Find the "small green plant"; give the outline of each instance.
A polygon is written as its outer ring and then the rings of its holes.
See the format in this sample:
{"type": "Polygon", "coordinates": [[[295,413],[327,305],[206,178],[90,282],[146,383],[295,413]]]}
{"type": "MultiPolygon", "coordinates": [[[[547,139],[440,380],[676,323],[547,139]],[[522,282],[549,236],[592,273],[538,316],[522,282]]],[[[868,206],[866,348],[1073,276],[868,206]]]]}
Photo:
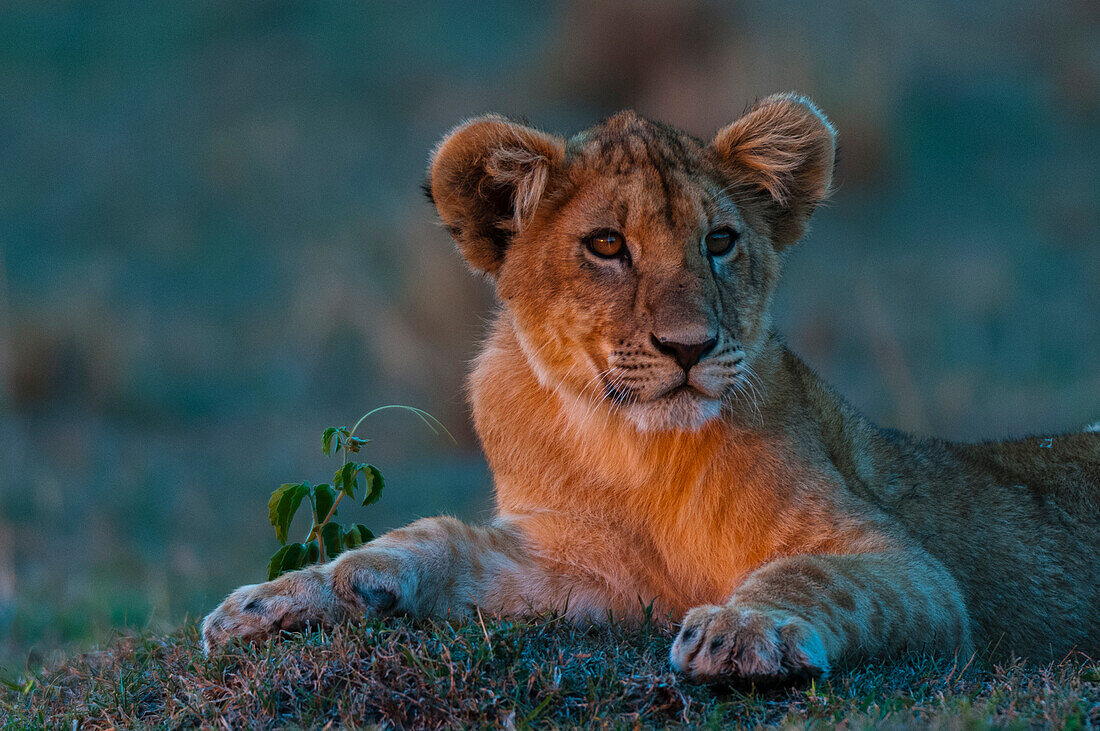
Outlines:
{"type": "Polygon", "coordinates": [[[436,435],[441,430],[454,441],[449,431],[432,415],[418,408],[401,405],[387,405],[368,411],[351,427],[330,427],[324,430],[322,437],[322,452],[326,455],[343,455],[343,464],[335,471],[332,482],[315,485],[305,482],[284,484],[272,493],[268,503],[269,519],[281,546],[270,559],[268,565],[268,580],[274,579],[283,573],[332,559],[346,550],[353,549],[374,539],[373,533],[362,523],[342,525],[334,520],[339,504],[346,497],[355,501],[357,492],[362,491],[362,506],[377,502],[385,485],[382,473],[375,465],[351,460],[371,440],[355,437],[356,431],[367,417],[385,409],[401,409],[413,413],[436,435]],[[287,543],[290,525],[298,509],[308,499],[313,518],[309,533],[302,542],[287,543]]]}

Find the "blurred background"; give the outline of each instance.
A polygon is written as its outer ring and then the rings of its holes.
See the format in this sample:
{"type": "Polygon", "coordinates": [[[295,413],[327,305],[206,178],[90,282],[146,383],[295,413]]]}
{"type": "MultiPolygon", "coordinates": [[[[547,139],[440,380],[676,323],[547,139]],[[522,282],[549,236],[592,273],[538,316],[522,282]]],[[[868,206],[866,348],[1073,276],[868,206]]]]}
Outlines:
{"type": "Polygon", "coordinates": [[[320,454],[320,432],[384,403],[410,403],[436,414],[459,438],[455,447],[397,411],[373,416],[361,434],[375,438],[366,456],[387,474],[389,485],[379,505],[340,514],[380,530],[441,511],[476,520],[490,511],[488,474],[468,422],[462,379],[494,305],[489,285],[470,276],[418,190],[430,149],[445,131],[468,116],[495,110],[568,135],[625,106],[707,138],[758,98],[782,89],[809,93],[836,122],[841,138],[837,192],[791,260],[777,303],[777,323],[795,349],[845,396],[880,424],[958,439],[990,439],[1033,432],[1075,430],[1100,417],[1100,10],[1095,2],[851,0],[823,3],[780,0],[637,2],[21,2],[0,6],[0,663],[13,669],[57,650],[84,647],[124,628],[167,628],[208,611],[234,586],[259,580],[276,543],[267,520],[267,495],[283,481],[326,480],[336,464],[320,454]]]}

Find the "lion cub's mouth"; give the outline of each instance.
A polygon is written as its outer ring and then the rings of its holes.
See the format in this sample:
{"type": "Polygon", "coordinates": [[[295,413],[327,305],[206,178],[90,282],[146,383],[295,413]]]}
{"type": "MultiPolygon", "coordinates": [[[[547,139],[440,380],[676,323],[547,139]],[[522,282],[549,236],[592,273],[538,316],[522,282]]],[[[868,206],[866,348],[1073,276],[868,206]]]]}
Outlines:
{"type": "Polygon", "coordinates": [[[623,376],[600,375],[603,396],[597,399],[597,404],[606,403],[612,410],[621,410],[641,431],[695,430],[719,415],[725,402],[724,394],[713,387],[702,372],[667,374],[665,383],[647,389],[631,383],[622,384],[623,376]]]}
{"type": "Polygon", "coordinates": [[[627,417],[633,421],[636,427],[644,431],[695,430],[719,414],[723,403],[721,398],[713,396],[697,386],[685,380],[661,391],[656,395],[646,400],[629,402],[623,405],[627,417]]]}
{"type": "Polygon", "coordinates": [[[668,399],[672,399],[684,394],[690,395],[699,398],[712,398],[686,380],[679,384],[665,390],[657,395],[653,400],[668,399]]]}

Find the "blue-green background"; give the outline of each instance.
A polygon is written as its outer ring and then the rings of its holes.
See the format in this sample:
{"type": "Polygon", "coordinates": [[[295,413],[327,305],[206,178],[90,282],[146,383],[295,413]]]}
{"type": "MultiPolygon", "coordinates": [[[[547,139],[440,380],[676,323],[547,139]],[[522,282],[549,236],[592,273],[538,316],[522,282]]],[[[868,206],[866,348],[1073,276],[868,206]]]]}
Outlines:
{"type": "Polygon", "coordinates": [[[407,416],[390,412],[366,424],[370,455],[391,482],[379,506],[346,514],[380,529],[440,511],[477,519],[488,511],[488,477],[467,420],[461,379],[493,305],[488,285],[469,276],[418,190],[429,149],[447,129],[468,116],[495,110],[559,133],[572,133],[625,106],[707,137],[766,93],[794,89],[813,96],[841,130],[838,190],[789,264],[776,319],[794,347],[859,407],[883,424],[957,439],[1079,428],[1100,417],[1100,16],[1096,3],[857,1],[629,2],[8,2],[0,4],[0,661],[9,666],[106,637],[115,627],[165,627],[208,610],[234,585],[262,578],[264,559],[276,545],[266,521],[266,495],[282,481],[326,478],[335,465],[319,453],[319,433],[382,403],[415,403],[440,417],[460,439],[457,448],[431,436],[407,416]]]}

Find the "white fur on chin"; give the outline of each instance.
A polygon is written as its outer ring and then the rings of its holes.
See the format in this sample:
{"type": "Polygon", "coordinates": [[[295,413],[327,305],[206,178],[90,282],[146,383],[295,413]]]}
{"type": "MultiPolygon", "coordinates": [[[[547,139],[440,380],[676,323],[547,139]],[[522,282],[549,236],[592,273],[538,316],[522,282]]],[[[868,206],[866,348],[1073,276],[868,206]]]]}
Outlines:
{"type": "Polygon", "coordinates": [[[633,404],[623,407],[623,413],[639,431],[648,432],[671,431],[697,431],[721,413],[722,401],[687,392],[681,392],[671,396],[649,402],[633,404]]]}

